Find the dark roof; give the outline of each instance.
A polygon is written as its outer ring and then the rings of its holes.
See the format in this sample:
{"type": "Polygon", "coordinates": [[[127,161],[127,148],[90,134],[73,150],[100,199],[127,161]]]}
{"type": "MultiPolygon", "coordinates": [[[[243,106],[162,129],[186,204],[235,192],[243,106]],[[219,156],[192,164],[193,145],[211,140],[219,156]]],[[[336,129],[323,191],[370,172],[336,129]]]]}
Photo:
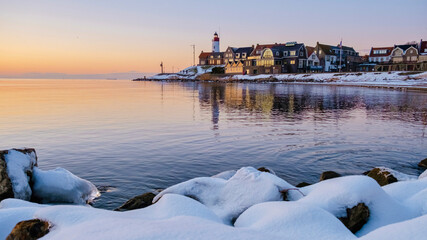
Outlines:
{"type": "Polygon", "coordinates": [[[240,48],[233,48],[233,52],[236,53],[246,53],[248,56],[253,50],[253,48],[251,47],[242,47],[240,48]]]}
{"type": "Polygon", "coordinates": [[[209,55],[216,57],[220,56],[223,57],[224,53],[225,52],[214,52],[209,55]]]}
{"type": "Polygon", "coordinates": [[[413,47],[417,49],[418,49],[418,46],[415,44],[405,44],[403,45],[395,45],[395,49],[397,47],[401,48],[403,51],[406,51],[408,48],[413,47]]]}
{"type": "Polygon", "coordinates": [[[392,47],[374,47],[376,48],[372,47],[369,56],[372,57],[385,57],[390,55],[394,48],[392,47]],[[375,49],[376,50],[387,50],[387,53],[383,54],[374,54],[375,49]]]}
{"type": "Polygon", "coordinates": [[[321,50],[327,55],[335,55],[335,52],[333,50],[334,46],[323,44],[318,43],[320,44],[318,44],[319,50],[321,50]]]}
{"type": "Polygon", "coordinates": [[[259,53],[257,53],[257,51],[261,51],[266,48],[271,48],[275,46],[284,45],[282,44],[267,44],[261,45],[257,44],[255,48],[253,50],[251,54],[251,56],[257,56],[261,54],[259,53]]]}

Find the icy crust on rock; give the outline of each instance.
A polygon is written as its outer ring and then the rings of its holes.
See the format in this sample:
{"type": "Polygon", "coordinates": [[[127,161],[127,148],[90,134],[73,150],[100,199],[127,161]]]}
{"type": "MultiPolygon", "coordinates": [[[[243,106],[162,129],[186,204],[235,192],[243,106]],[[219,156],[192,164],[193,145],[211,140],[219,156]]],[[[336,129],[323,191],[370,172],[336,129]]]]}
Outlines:
{"type": "Polygon", "coordinates": [[[362,236],[379,227],[398,222],[410,219],[419,215],[412,209],[407,207],[386,193],[378,184],[374,179],[366,176],[347,176],[323,181],[313,185],[302,188],[301,190],[306,196],[297,201],[299,202],[322,208],[337,217],[346,217],[346,208],[351,208],[355,206],[359,203],[363,203],[369,208],[370,216],[368,221],[356,235],[362,236]]]}
{"type": "Polygon", "coordinates": [[[380,173],[390,173],[387,175],[392,175],[399,181],[405,181],[416,180],[417,178],[417,176],[411,175],[406,174],[389,168],[385,167],[376,167],[380,169],[380,173]]]}
{"type": "Polygon", "coordinates": [[[92,201],[100,195],[100,194],[95,185],[88,181],[77,177],[67,170],[62,168],[57,168],[53,170],[45,171],[38,169],[36,166],[33,170],[33,191],[34,197],[41,201],[43,203],[66,203],[85,204],[92,201]]]}
{"type": "Polygon", "coordinates": [[[356,238],[334,215],[320,208],[313,206],[297,202],[268,202],[255,205],[251,207],[239,216],[234,225],[236,228],[245,228],[269,233],[278,237],[278,238],[288,236],[292,239],[306,240],[316,239],[321,240],[338,239],[343,240],[356,238]]]}
{"type": "Polygon", "coordinates": [[[153,202],[157,201],[166,194],[171,193],[179,194],[191,197],[201,202],[209,208],[221,218],[224,222],[229,224],[249,207],[258,203],[269,201],[279,201],[284,199],[280,191],[285,189],[296,188],[279,177],[268,173],[259,171],[251,167],[244,167],[237,171],[231,178],[227,180],[215,177],[206,177],[196,178],[173,186],[166,189],[161,192],[154,198],[153,202]]]}
{"type": "Polygon", "coordinates": [[[26,200],[31,200],[32,191],[29,184],[30,178],[27,174],[27,172],[32,173],[33,168],[36,164],[36,157],[34,152],[30,154],[26,154],[15,150],[10,150],[6,156],[5,154],[5,159],[7,167],[7,173],[11,181],[15,199],[16,198],[26,200]]]}

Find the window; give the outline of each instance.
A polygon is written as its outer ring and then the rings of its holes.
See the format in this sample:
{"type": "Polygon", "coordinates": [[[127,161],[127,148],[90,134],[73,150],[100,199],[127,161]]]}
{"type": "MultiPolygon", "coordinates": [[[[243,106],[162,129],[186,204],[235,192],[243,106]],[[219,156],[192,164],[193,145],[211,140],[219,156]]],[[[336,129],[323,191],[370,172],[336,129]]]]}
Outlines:
{"type": "Polygon", "coordinates": [[[298,68],[303,68],[303,64],[304,66],[303,61],[304,60],[299,60],[299,63],[298,68]]]}
{"type": "Polygon", "coordinates": [[[288,51],[284,51],[283,54],[284,56],[288,56],[288,51]]]}
{"type": "Polygon", "coordinates": [[[300,51],[300,55],[301,57],[304,56],[304,52],[302,51],[300,51]]]}
{"type": "Polygon", "coordinates": [[[296,56],[296,51],[290,51],[290,56],[296,56]]]}
{"type": "Polygon", "coordinates": [[[236,53],[236,58],[240,58],[240,53],[236,53]]]}
{"type": "Polygon", "coordinates": [[[242,53],[242,58],[246,58],[246,53],[242,53]]]}
{"type": "Polygon", "coordinates": [[[290,64],[294,65],[295,64],[295,60],[292,60],[291,59],[290,64]]]}
{"type": "Polygon", "coordinates": [[[417,56],[412,56],[411,59],[413,61],[417,61],[417,56]]]}
{"type": "Polygon", "coordinates": [[[424,52],[427,53],[427,48],[426,49],[425,47],[424,52]]]}
{"type": "Polygon", "coordinates": [[[276,51],[276,54],[274,55],[279,56],[279,51],[276,51]]]}
{"type": "Polygon", "coordinates": [[[308,66],[312,66],[313,65],[313,61],[309,60],[308,60],[307,64],[308,66]]]}
{"type": "Polygon", "coordinates": [[[313,53],[312,58],[313,59],[317,58],[316,57],[313,53]]]}
{"type": "Polygon", "coordinates": [[[258,50],[257,49],[256,54],[260,54],[261,52],[262,51],[258,50]]]}

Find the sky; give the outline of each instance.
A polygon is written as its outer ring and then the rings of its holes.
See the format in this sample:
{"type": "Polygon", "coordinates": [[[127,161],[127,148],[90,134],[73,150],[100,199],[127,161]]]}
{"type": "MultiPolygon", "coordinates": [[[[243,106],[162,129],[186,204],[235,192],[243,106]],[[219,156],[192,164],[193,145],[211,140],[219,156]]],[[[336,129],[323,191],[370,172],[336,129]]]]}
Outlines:
{"type": "Polygon", "coordinates": [[[261,1],[245,0],[184,0],[140,1],[132,0],[66,0],[62,1],[46,0],[24,0],[18,1],[0,0],[0,77],[27,76],[32,74],[62,76],[119,73],[155,73],[160,71],[160,62],[164,62],[166,72],[177,71],[192,65],[193,59],[192,43],[196,45],[196,59],[201,50],[210,51],[213,33],[218,30],[221,40],[221,52],[229,46],[242,47],[265,43],[283,43],[291,41],[302,42],[309,46],[314,46],[318,42],[335,45],[342,39],[344,45],[353,47],[362,54],[367,53],[372,46],[390,46],[427,38],[427,0],[265,0],[261,1]]]}

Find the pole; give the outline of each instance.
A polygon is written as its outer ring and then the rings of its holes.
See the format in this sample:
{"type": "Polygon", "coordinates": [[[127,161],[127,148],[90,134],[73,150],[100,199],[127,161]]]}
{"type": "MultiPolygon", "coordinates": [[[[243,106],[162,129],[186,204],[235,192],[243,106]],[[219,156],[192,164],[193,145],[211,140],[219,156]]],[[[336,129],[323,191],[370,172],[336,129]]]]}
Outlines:
{"type": "Polygon", "coordinates": [[[193,66],[195,66],[195,46],[196,46],[194,43],[193,45],[189,45],[193,47],[193,66]]]}
{"type": "Polygon", "coordinates": [[[342,56],[342,40],[341,38],[340,47],[340,73],[342,68],[341,62],[342,56]]]}

